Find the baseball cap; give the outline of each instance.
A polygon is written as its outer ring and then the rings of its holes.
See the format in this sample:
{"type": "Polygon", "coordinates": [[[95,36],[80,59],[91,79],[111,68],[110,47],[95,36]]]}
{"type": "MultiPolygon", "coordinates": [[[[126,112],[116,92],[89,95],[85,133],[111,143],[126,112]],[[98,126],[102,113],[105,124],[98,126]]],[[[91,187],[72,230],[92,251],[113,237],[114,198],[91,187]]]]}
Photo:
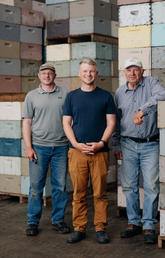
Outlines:
{"type": "Polygon", "coordinates": [[[125,69],[131,66],[136,66],[142,68],[142,62],[140,60],[132,58],[128,59],[125,61],[124,67],[125,69]]]}
{"type": "Polygon", "coordinates": [[[39,69],[39,71],[46,70],[44,69],[49,69],[53,71],[55,74],[56,70],[55,72],[55,68],[52,64],[46,63],[44,64],[42,64],[39,69]]]}

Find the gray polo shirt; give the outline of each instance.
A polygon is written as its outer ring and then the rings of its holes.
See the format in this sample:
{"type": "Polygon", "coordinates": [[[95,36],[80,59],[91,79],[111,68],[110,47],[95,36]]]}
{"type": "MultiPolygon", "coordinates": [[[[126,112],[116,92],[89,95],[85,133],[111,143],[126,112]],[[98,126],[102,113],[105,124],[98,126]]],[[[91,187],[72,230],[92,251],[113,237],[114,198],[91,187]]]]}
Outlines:
{"type": "Polygon", "coordinates": [[[32,126],[32,144],[47,146],[63,146],[68,144],[68,141],[65,135],[62,125],[62,120],[63,106],[67,93],[67,89],[55,85],[54,91],[48,92],[45,91],[40,87],[29,92],[26,97],[24,105],[23,118],[28,118],[33,119],[32,126]]]}

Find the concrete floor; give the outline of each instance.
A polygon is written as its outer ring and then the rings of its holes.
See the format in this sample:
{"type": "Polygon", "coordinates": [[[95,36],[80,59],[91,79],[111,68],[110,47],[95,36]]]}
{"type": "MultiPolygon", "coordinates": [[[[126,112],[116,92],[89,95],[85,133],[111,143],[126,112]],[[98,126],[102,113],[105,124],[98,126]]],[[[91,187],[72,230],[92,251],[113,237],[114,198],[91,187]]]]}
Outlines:
{"type": "MultiPolygon", "coordinates": [[[[144,258],[165,258],[165,248],[159,249],[157,245],[144,245],[143,240],[143,235],[139,235],[129,239],[120,239],[120,231],[124,230],[127,225],[127,219],[125,218],[117,217],[116,196],[116,192],[112,192],[108,192],[109,204],[109,215],[108,219],[109,223],[107,231],[111,239],[110,244],[102,245],[98,244],[95,240],[95,233],[93,225],[93,213],[92,196],[89,194],[88,201],[89,210],[88,214],[89,220],[87,234],[87,238],[84,240],[76,244],[67,244],[66,241],[67,235],[61,235],[52,230],[50,217],[51,213],[51,204],[44,208],[42,218],[40,224],[40,234],[35,237],[26,237],[25,233],[26,225],[26,215],[27,203],[19,204],[18,199],[11,197],[0,201],[0,258],[110,258],[144,258]]],[[[72,211],[71,204],[71,197],[67,207],[65,217],[67,224],[71,225],[71,215],[72,211]]]]}

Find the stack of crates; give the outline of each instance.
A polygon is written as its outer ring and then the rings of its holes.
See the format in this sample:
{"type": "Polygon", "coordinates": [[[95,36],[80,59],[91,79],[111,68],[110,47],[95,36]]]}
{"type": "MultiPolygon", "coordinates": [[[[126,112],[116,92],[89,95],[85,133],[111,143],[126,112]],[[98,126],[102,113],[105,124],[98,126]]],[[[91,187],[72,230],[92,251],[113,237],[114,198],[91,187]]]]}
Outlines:
{"type": "Polygon", "coordinates": [[[151,29],[152,31],[151,22],[151,5],[150,1],[139,1],[119,0],[117,4],[120,4],[119,11],[119,77],[120,85],[125,83],[125,77],[123,72],[124,68],[124,64],[125,60],[131,57],[140,59],[142,61],[145,71],[144,75],[151,75],[151,29]]]}
{"type": "MultiPolygon", "coordinates": [[[[118,9],[115,0],[111,1],[95,0],[61,1],[57,0],[46,0],[47,8],[46,36],[45,47],[45,61],[53,64],[56,69],[56,79],[55,81],[57,85],[65,87],[70,91],[79,88],[81,85],[78,74],[80,60],[84,57],[90,57],[96,60],[98,68],[99,74],[96,84],[100,87],[109,91],[113,94],[118,86],[118,38],[118,9]]],[[[115,170],[115,161],[111,151],[110,158],[109,181],[113,183],[116,179],[115,170]]]]}
{"type": "MultiPolygon", "coordinates": [[[[164,19],[165,5],[165,1],[151,0],[118,0],[119,10],[119,84],[121,85],[125,83],[126,79],[124,75],[124,63],[126,59],[131,58],[136,58],[141,60],[143,64],[144,72],[144,77],[149,75],[153,76],[159,80],[163,87],[165,87],[165,76],[164,78],[165,70],[164,54],[165,52],[165,23],[164,19]]],[[[125,198],[121,190],[121,186],[118,184],[118,207],[126,207],[125,198]]],[[[142,208],[143,198],[143,189],[141,184],[140,187],[140,191],[141,195],[140,200],[140,205],[142,208]]]]}
{"type": "Polygon", "coordinates": [[[1,72],[0,70],[1,82],[0,93],[12,93],[27,92],[38,85],[38,79],[37,77],[38,69],[42,62],[42,31],[44,23],[44,18],[42,13],[32,10],[32,1],[16,1],[16,3],[12,1],[7,1],[7,5],[2,4],[2,0],[0,2],[0,58],[1,72]]]}
{"type": "Polygon", "coordinates": [[[162,246],[162,240],[165,240],[165,117],[164,113],[165,109],[165,101],[159,101],[158,106],[158,127],[160,131],[160,147],[159,166],[159,170],[160,188],[160,198],[159,202],[160,210],[160,234],[158,240],[158,245],[160,249],[162,246]]]}
{"type": "Polygon", "coordinates": [[[152,3],[152,76],[153,76],[159,80],[163,87],[165,87],[165,63],[164,59],[165,49],[165,21],[164,17],[165,11],[165,1],[154,1],[156,2],[152,3]]]}
{"type": "Polygon", "coordinates": [[[21,201],[23,195],[28,195],[29,181],[29,175],[28,160],[24,155],[22,139],[22,124],[21,117],[23,109],[23,104],[26,93],[30,90],[37,87],[39,83],[37,75],[38,73],[39,67],[42,63],[42,43],[43,39],[42,32],[44,24],[44,17],[42,13],[34,10],[32,10],[32,1],[28,0],[12,0],[4,1],[0,0],[0,77],[1,81],[0,90],[0,152],[0,194],[18,195],[21,201]]]}

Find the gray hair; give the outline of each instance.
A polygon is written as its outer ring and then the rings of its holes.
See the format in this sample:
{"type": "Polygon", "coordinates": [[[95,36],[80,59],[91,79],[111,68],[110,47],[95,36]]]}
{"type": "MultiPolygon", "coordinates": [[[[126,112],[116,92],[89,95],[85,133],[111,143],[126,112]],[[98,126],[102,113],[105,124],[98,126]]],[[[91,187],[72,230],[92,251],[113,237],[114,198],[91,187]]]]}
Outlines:
{"type": "Polygon", "coordinates": [[[95,60],[91,58],[87,57],[84,57],[80,62],[79,64],[81,65],[81,64],[85,63],[89,65],[92,65],[97,66],[97,64],[95,60]]]}

